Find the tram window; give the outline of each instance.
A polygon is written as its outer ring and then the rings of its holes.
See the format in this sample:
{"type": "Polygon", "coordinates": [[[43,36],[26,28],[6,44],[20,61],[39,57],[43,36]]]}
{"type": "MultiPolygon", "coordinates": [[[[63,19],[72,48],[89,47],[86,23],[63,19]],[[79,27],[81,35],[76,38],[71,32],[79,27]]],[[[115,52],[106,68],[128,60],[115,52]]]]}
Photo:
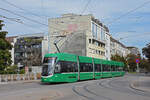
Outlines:
{"type": "Polygon", "coordinates": [[[77,63],[76,62],[64,61],[61,61],[57,63],[60,63],[60,68],[56,68],[58,67],[56,65],[55,69],[57,73],[59,69],[61,73],[62,71],[62,73],[65,72],[77,72],[77,63]]]}
{"type": "Polygon", "coordinates": [[[119,67],[119,71],[123,71],[123,68],[121,67],[119,67]]]}
{"type": "Polygon", "coordinates": [[[105,72],[110,71],[110,66],[108,65],[104,65],[103,63],[102,67],[103,71],[107,71],[105,72]]]}
{"type": "Polygon", "coordinates": [[[106,66],[106,71],[110,71],[110,65],[106,65],[107,67],[106,66]]]}
{"type": "Polygon", "coordinates": [[[119,71],[119,66],[116,66],[116,71],[119,71]]]}
{"type": "Polygon", "coordinates": [[[111,65],[111,67],[112,71],[116,71],[116,66],[115,65],[111,65]]]}
{"type": "Polygon", "coordinates": [[[61,69],[60,62],[58,62],[55,67],[55,73],[60,73],[61,71],[61,69]]]}
{"type": "Polygon", "coordinates": [[[95,72],[101,72],[101,64],[95,64],[95,72]]]}
{"type": "Polygon", "coordinates": [[[92,64],[88,63],[80,63],[80,72],[93,72],[93,68],[92,64]]]}
{"type": "Polygon", "coordinates": [[[106,71],[106,65],[103,64],[102,67],[103,71],[106,71]]]}
{"type": "Polygon", "coordinates": [[[111,69],[111,65],[107,65],[107,71],[109,71],[110,73],[111,69]]]}

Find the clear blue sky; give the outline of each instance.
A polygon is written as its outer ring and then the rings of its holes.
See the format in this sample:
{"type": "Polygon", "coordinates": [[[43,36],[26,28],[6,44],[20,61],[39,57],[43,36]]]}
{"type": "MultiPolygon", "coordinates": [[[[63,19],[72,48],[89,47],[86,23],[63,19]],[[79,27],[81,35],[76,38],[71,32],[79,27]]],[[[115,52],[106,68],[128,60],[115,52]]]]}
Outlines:
{"type": "MultiPolygon", "coordinates": [[[[108,26],[110,30],[110,34],[128,46],[135,46],[140,48],[140,49],[144,47],[146,44],[150,42],[150,4],[149,0],[91,0],[88,5],[89,6],[85,7],[87,4],[88,0],[0,0],[0,8],[6,9],[22,16],[24,16],[40,22],[46,24],[48,24],[48,18],[52,18],[61,16],[61,14],[68,13],[72,13],[81,14],[85,8],[85,12],[82,14],[92,14],[106,25],[108,26]],[[131,11],[131,13],[126,14],[128,13],[127,12],[131,11]],[[17,8],[13,6],[21,7],[17,8]],[[119,19],[120,20],[116,20],[114,19],[119,19]]],[[[3,29],[7,31],[8,31],[8,36],[11,36],[24,34],[37,33],[42,32],[46,33],[48,32],[48,28],[46,26],[35,23],[25,19],[21,17],[0,9],[0,16],[4,16],[10,18],[13,20],[20,19],[17,21],[25,23],[23,24],[22,24],[3,18],[0,17],[0,19],[4,20],[5,27],[3,29]],[[28,25],[23,25],[26,24],[28,25]]]]}

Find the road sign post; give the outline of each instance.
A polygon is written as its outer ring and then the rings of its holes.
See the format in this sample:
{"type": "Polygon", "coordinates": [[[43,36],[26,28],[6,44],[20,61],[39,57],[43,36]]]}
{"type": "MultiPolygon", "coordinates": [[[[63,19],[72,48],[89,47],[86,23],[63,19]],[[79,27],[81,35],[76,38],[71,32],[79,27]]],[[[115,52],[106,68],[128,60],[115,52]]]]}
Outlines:
{"type": "Polygon", "coordinates": [[[139,72],[139,65],[140,61],[141,60],[137,59],[136,60],[137,67],[136,72],[139,72]]]}

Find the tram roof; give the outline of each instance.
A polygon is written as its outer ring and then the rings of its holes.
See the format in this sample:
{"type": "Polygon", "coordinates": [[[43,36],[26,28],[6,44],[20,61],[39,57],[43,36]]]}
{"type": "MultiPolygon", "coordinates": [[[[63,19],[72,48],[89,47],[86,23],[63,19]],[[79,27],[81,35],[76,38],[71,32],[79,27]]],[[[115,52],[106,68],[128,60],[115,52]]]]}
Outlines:
{"type": "MultiPolygon", "coordinates": [[[[92,63],[93,60],[95,64],[104,64],[111,65],[120,66],[124,66],[124,63],[123,62],[111,61],[102,59],[94,58],[94,59],[90,57],[80,56],[79,57],[79,61],[82,63],[92,63]]],[[[76,62],[77,60],[77,55],[68,53],[49,53],[51,54],[46,54],[45,57],[56,57],[60,60],[67,61],[71,61],[76,62]]]]}

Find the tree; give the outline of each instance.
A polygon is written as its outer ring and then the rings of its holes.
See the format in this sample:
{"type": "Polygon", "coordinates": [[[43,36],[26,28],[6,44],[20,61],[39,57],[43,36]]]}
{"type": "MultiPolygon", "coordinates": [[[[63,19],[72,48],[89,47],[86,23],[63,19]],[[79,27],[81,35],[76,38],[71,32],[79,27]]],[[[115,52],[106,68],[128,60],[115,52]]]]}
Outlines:
{"type": "Polygon", "coordinates": [[[147,59],[143,58],[142,58],[139,65],[141,69],[144,69],[142,70],[147,72],[148,70],[150,73],[150,63],[147,59]]]}
{"type": "Polygon", "coordinates": [[[4,21],[0,20],[0,73],[3,73],[7,68],[7,66],[11,65],[12,61],[11,60],[11,53],[9,51],[12,47],[12,45],[5,39],[6,37],[7,32],[6,31],[2,31],[2,27],[5,25],[1,23],[4,21]]]}
{"type": "Polygon", "coordinates": [[[140,67],[144,67],[144,68],[147,67],[147,65],[148,63],[146,62],[146,60],[143,59],[141,59],[140,55],[128,54],[126,57],[121,56],[117,54],[116,55],[114,55],[111,57],[111,60],[122,62],[125,64],[125,70],[128,70],[132,72],[136,71],[137,68],[137,65],[136,65],[136,59],[138,58],[138,59],[140,59],[140,62],[143,62],[140,64],[140,67]],[[144,66],[146,66],[144,67],[144,66]],[[144,60],[144,61],[143,61],[144,60]]]}
{"type": "Polygon", "coordinates": [[[127,59],[127,63],[129,67],[129,70],[133,72],[136,71],[137,68],[136,63],[136,59],[139,58],[140,60],[140,57],[136,55],[132,54],[128,54],[126,58],[127,59]]]}
{"type": "Polygon", "coordinates": [[[150,43],[146,45],[147,46],[143,48],[142,51],[143,55],[145,55],[148,59],[150,63],[150,43]]]}

